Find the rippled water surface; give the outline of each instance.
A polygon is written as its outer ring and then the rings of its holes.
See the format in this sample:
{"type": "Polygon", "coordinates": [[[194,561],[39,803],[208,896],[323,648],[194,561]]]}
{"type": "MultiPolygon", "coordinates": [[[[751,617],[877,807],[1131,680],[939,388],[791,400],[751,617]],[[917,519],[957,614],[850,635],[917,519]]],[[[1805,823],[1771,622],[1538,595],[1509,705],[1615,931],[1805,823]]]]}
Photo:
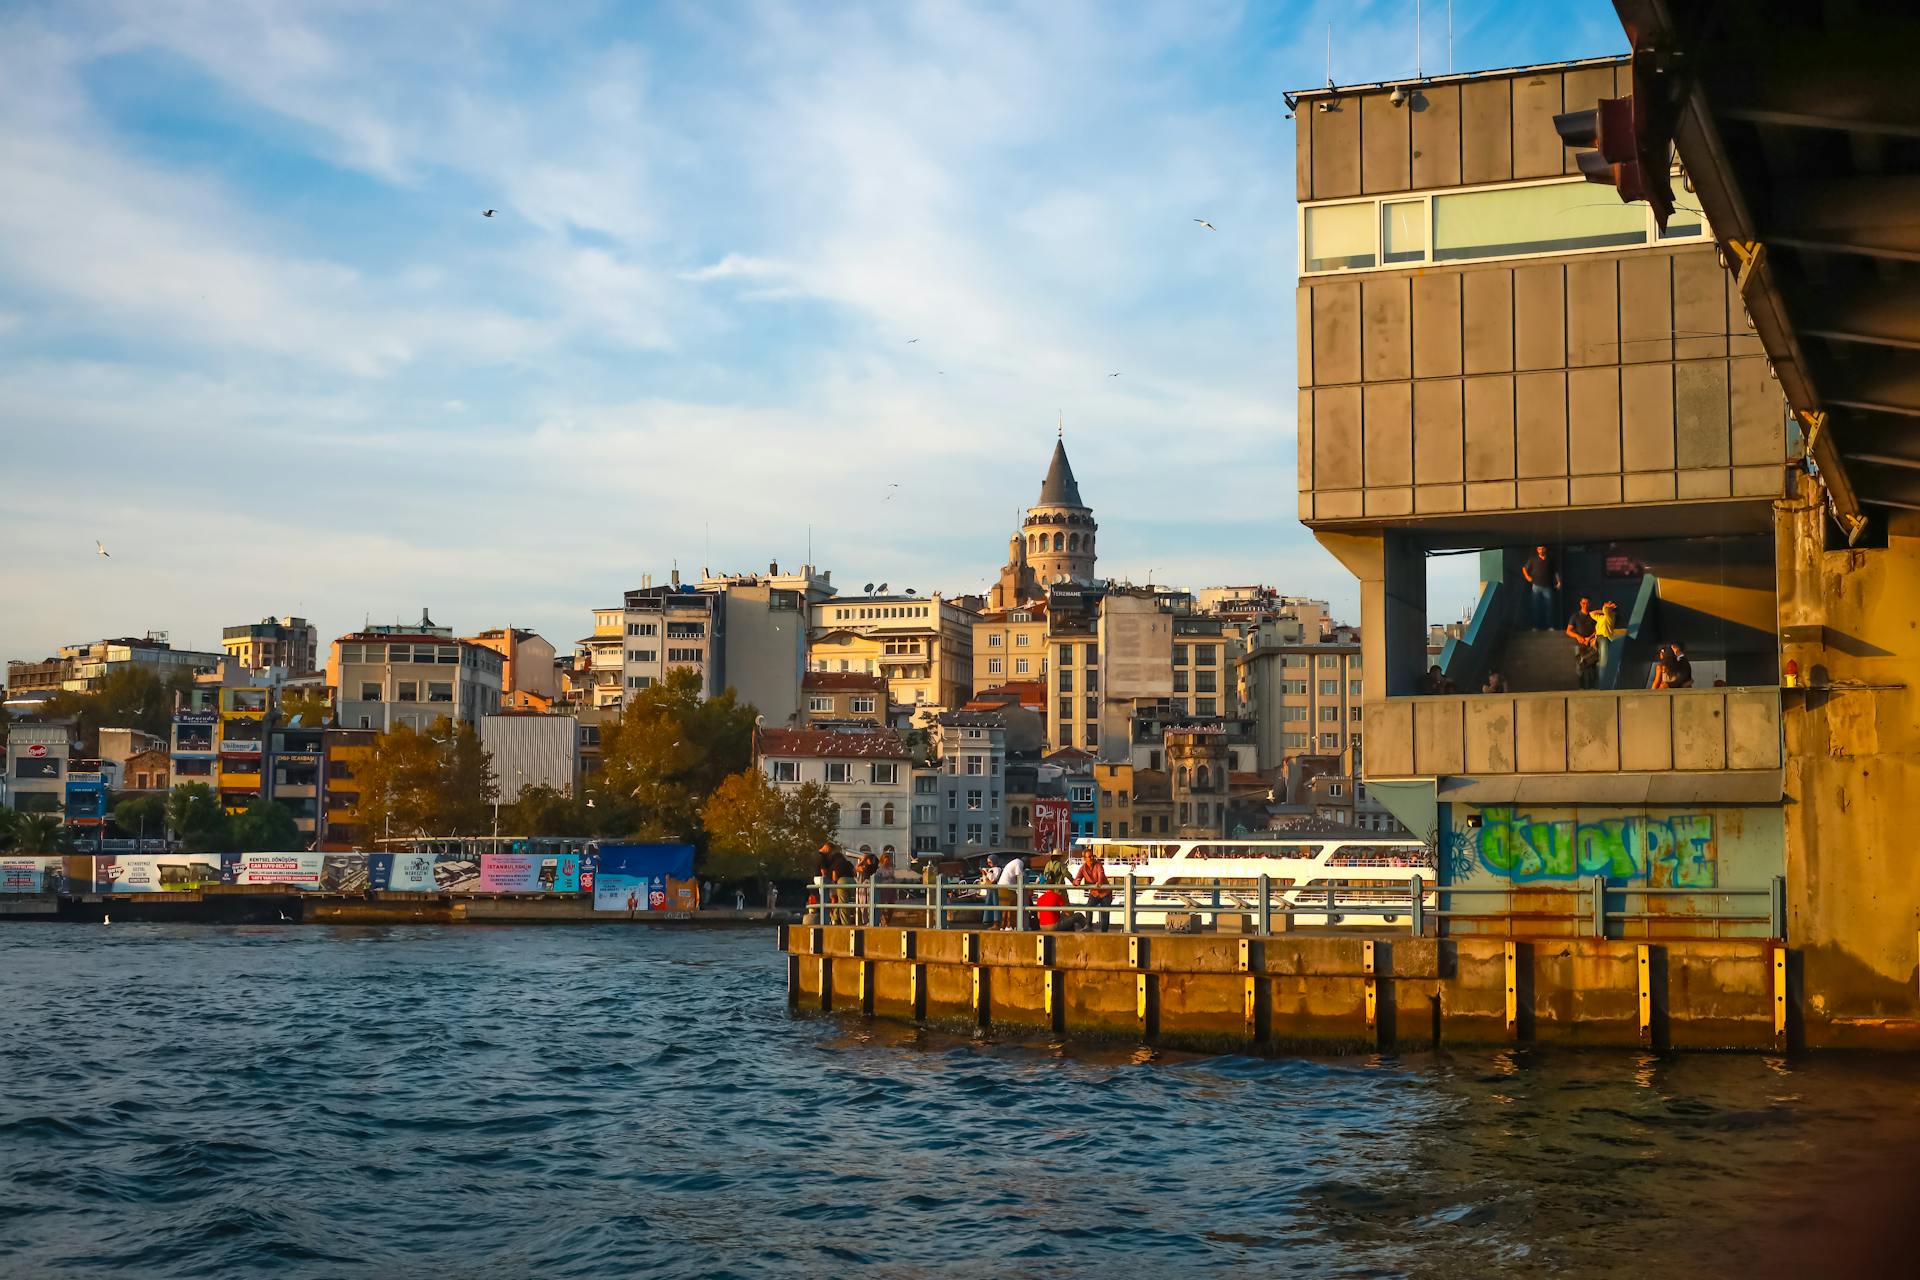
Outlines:
{"type": "Polygon", "coordinates": [[[1920,1073],[1908,1060],[1464,1052],[1384,1058],[1211,1059],[964,1037],[784,1013],[784,973],[768,933],[626,927],[365,929],[19,925],[0,928],[6,1009],[0,1055],[0,1275],[29,1276],[432,1276],[1233,1274],[1376,1275],[1909,1274],[1915,1179],[1920,1073]]]}

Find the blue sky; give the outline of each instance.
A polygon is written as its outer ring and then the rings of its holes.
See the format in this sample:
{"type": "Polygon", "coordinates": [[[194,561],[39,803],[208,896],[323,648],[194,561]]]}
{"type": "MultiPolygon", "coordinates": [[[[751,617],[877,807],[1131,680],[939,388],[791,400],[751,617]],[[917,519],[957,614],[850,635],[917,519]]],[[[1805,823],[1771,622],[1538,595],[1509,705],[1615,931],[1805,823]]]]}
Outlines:
{"type": "MultiPolygon", "coordinates": [[[[0,527],[0,658],[42,656],[59,643],[163,628],[177,644],[216,648],[222,624],[303,612],[330,638],[363,621],[433,615],[458,629],[533,625],[564,649],[645,572],[740,570],[812,556],[841,583],[969,591],[994,574],[1018,510],[1036,494],[1058,417],[1101,531],[1103,573],[1191,585],[1258,580],[1357,610],[1351,580],[1295,522],[1292,141],[1281,91],[1324,81],[1328,21],[1342,83],[1411,74],[1413,3],[934,4],[568,4],[0,2],[0,527]]],[[[1459,1],[1454,14],[1454,65],[1466,70],[1623,51],[1609,4],[1459,1]]],[[[1425,68],[1446,68],[1445,4],[1426,4],[1425,68]]]]}

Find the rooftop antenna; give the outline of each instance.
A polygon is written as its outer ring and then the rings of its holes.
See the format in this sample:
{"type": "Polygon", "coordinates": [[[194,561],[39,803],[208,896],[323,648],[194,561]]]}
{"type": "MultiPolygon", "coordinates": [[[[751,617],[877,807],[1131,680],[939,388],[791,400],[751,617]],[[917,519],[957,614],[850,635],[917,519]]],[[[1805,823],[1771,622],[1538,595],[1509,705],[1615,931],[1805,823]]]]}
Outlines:
{"type": "Polygon", "coordinates": [[[1448,26],[1448,73],[1452,75],[1454,71],[1453,48],[1453,5],[1452,0],[1448,0],[1447,10],[1448,26]]]}
{"type": "Polygon", "coordinates": [[[1422,21],[1421,16],[1421,0],[1415,0],[1416,16],[1416,80],[1422,78],[1421,47],[1422,21]]]}
{"type": "Polygon", "coordinates": [[[1334,79],[1332,73],[1332,23],[1328,22],[1327,28],[1326,74],[1327,84],[1330,89],[1335,87],[1334,79]]]}

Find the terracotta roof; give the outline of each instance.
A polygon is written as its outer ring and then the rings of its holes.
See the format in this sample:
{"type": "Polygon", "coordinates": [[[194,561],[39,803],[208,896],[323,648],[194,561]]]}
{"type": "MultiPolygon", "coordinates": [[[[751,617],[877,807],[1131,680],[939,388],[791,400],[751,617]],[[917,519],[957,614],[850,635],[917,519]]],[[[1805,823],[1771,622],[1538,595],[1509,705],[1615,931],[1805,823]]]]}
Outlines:
{"type": "Polygon", "coordinates": [[[854,672],[810,672],[803,674],[803,689],[811,691],[843,691],[884,692],[887,687],[886,679],[879,675],[854,672]]]}
{"type": "Polygon", "coordinates": [[[910,754],[901,736],[894,731],[880,728],[837,730],[811,729],[763,729],[755,731],[755,759],[770,757],[855,758],[909,758],[910,754]]]}

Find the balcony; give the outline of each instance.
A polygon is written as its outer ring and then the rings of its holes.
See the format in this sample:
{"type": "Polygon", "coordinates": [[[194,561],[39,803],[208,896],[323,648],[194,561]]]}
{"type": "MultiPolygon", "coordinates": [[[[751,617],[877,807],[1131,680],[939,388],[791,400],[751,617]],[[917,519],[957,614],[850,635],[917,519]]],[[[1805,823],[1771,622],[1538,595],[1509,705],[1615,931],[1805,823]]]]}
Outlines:
{"type": "Polygon", "coordinates": [[[1395,697],[1365,707],[1366,774],[1369,782],[1417,778],[1442,779],[1441,798],[1475,804],[1523,801],[1547,804],[1776,803],[1782,791],[1781,693],[1776,687],[1630,691],[1583,691],[1395,697]]]}

